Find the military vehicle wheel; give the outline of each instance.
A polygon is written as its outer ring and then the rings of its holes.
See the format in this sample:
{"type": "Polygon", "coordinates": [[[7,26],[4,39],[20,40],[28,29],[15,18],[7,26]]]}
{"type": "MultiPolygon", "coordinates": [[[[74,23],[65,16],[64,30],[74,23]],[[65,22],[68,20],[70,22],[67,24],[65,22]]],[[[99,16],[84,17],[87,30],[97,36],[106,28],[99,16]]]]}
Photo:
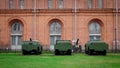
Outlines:
{"type": "Polygon", "coordinates": [[[106,51],[105,49],[102,53],[102,55],[106,56],[106,51]]]}
{"type": "Polygon", "coordinates": [[[88,54],[88,51],[85,50],[85,54],[88,54]]]}
{"type": "Polygon", "coordinates": [[[27,52],[23,50],[22,53],[23,55],[27,55],[28,53],[27,52]]]}
{"type": "Polygon", "coordinates": [[[55,53],[55,55],[59,55],[59,52],[56,48],[55,53]]]}
{"type": "Polygon", "coordinates": [[[42,54],[42,46],[40,51],[39,49],[39,54],[42,54]]]}
{"type": "Polygon", "coordinates": [[[40,53],[38,54],[42,54],[42,50],[38,52],[40,53]]]}
{"type": "Polygon", "coordinates": [[[26,55],[26,53],[24,52],[21,53],[24,55],[26,55]]]}
{"type": "Polygon", "coordinates": [[[36,54],[39,55],[37,54],[41,54],[41,52],[39,48],[38,46],[36,54]]]}
{"type": "Polygon", "coordinates": [[[67,53],[67,55],[71,55],[71,50],[68,50],[67,53]]]}
{"type": "Polygon", "coordinates": [[[92,50],[88,50],[88,55],[92,55],[92,50]]]}
{"type": "Polygon", "coordinates": [[[37,50],[39,49],[35,50],[35,54],[38,55],[39,54],[39,50],[37,50]]]}
{"type": "Polygon", "coordinates": [[[88,47],[88,55],[92,55],[92,49],[91,51],[88,47]]]}
{"type": "Polygon", "coordinates": [[[40,54],[42,54],[41,50],[39,53],[40,54]]]}
{"type": "Polygon", "coordinates": [[[38,52],[40,53],[38,54],[42,54],[42,50],[38,52]]]}

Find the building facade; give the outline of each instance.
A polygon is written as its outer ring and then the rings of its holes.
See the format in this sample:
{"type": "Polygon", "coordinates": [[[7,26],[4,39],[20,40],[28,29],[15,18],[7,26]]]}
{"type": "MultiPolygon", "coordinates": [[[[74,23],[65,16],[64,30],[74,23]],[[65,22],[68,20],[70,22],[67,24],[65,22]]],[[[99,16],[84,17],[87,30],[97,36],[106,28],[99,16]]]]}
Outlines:
{"type": "Polygon", "coordinates": [[[100,40],[102,40],[109,44],[109,50],[120,49],[120,43],[119,45],[120,35],[120,13],[119,15],[120,9],[120,0],[0,0],[0,48],[20,49],[21,49],[22,40],[23,41],[25,41],[30,39],[31,38],[35,40],[37,40],[42,44],[45,49],[53,49],[53,45],[55,44],[55,41],[60,39],[65,40],[70,40],[74,42],[75,40],[79,38],[79,45],[81,45],[83,50],[84,50],[84,46],[87,41],[95,39],[100,40]]]}

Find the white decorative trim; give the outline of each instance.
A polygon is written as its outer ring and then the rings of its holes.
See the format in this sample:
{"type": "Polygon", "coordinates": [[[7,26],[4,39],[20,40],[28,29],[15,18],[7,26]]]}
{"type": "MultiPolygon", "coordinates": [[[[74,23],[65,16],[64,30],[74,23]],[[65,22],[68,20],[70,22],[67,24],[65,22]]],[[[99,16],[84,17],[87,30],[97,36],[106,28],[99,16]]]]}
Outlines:
{"type": "Polygon", "coordinates": [[[101,34],[89,34],[89,36],[101,36],[101,34]]]}
{"type": "Polygon", "coordinates": [[[21,36],[23,34],[10,34],[13,35],[20,35],[21,36]]]}
{"type": "Polygon", "coordinates": [[[21,50],[21,45],[11,45],[11,49],[14,50],[21,50]]]}
{"type": "Polygon", "coordinates": [[[50,34],[50,36],[60,36],[62,34],[50,34]]]}
{"type": "Polygon", "coordinates": [[[50,45],[50,50],[54,51],[52,50],[54,50],[54,45],[50,45]]]}

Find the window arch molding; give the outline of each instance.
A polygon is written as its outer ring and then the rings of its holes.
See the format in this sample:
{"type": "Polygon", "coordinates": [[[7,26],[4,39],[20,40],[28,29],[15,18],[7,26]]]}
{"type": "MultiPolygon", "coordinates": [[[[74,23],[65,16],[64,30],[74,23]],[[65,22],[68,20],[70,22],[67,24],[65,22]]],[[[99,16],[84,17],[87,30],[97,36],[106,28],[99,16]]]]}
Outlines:
{"type": "MultiPolygon", "coordinates": [[[[22,26],[22,31],[23,29],[22,33],[23,31],[22,35],[23,33],[23,39],[24,41],[27,36],[25,35],[27,30],[27,25],[26,21],[22,18],[17,16],[14,16],[10,18],[6,21],[9,22],[4,24],[8,26],[8,31],[10,35],[11,31],[11,27],[12,25],[15,21],[19,21],[20,22],[22,26]]],[[[9,35],[9,37],[10,37],[10,36],[9,35]]],[[[10,43],[10,42],[9,41],[9,43],[10,43]]]]}
{"type": "Polygon", "coordinates": [[[13,19],[15,20],[11,20],[9,24],[10,28],[15,22],[20,22],[20,23],[24,28],[24,25],[22,21],[17,19],[13,19]]]}
{"type": "Polygon", "coordinates": [[[88,27],[89,29],[89,25],[93,22],[98,22],[103,29],[104,25],[103,22],[99,19],[93,19],[88,22],[88,27]]]}
{"type": "Polygon", "coordinates": [[[8,22],[10,23],[8,24],[10,35],[11,33],[12,26],[15,22],[19,22],[20,25],[21,23],[22,29],[22,33],[24,36],[25,27],[25,23],[22,21],[18,19],[14,19],[8,22]]]}
{"type": "Polygon", "coordinates": [[[21,22],[22,21],[17,20],[15,21],[13,21],[11,25],[11,33],[22,34],[23,32],[23,26],[21,22]]]}
{"type": "Polygon", "coordinates": [[[61,34],[62,36],[63,32],[64,25],[62,21],[59,19],[55,18],[53,19],[52,19],[49,21],[47,26],[49,30],[48,32],[50,33],[50,27],[52,23],[56,21],[57,23],[58,21],[61,26],[61,34]]]}
{"type": "Polygon", "coordinates": [[[23,18],[16,16],[9,18],[7,22],[9,22],[5,25],[8,25],[9,28],[11,28],[11,24],[12,25],[14,21],[20,21],[23,27],[25,28],[27,24],[26,23],[26,22],[23,18]]]}
{"type": "Polygon", "coordinates": [[[50,29],[50,25],[55,21],[58,21],[59,23],[62,27],[63,29],[63,25],[64,26],[62,21],[58,19],[53,19],[51,20],[50,20],[48,24],[48,25],[50,29]]]}

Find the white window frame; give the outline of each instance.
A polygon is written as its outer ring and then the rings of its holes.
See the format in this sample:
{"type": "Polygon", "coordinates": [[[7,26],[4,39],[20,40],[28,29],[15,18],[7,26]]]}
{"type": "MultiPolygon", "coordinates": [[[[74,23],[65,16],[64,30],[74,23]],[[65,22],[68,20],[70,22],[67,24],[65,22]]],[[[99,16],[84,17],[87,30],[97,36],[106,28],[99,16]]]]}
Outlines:
{"type": "Polygon", "coordinates": [[[57,24],[59,24],[60,26],[60,32],[56,33],[58,32],[53,32],[53,34],[50,30],[50,44],[52,47],[53,45],[51,45],[51,36],[52,37],[54,37],[54,45],[55,43],[57,39],[57,37],[60,37],[61,40],[61,38],[62,26],[60,25],[59,21],[55,21],[51,23],[50,28],[51,31],[51,26],[57,24]]]}
{"type": "Polygon", "coordinates": [[[100,37],[99,41],[100,39],[101,41],[101,27],[99,23],[95,21],[92,21],[89,26],[89,36],[90,40],[92,39],[90,37],[100,37]],[[90,25],[92,24],[95,23],[99,24],[100,28],[100,33],[92,33],[90,32],[90,28],[91,26],[90,25]]]}
{"type": "Polygon", "coordinates": [[[15,23],[14,21],[11,27],[11,50],[12,49],[14,50],[21,49],[22,39],[22,27],[23,29],[22,25],[19,21],[15,21],[15,23]],[[19,31],[14,31],[14,27],[16,23],[17,24],[16,29],[17,30],[19,31]],[[19,41],[18,41],[20,36],[21,40],[21,43],[19,45],[19,41]],[[12,40],[14,36],[14,38],[15,42],[14,40],[15,44],[12,43],[13,41],[12,40]],[[19,26],[18,27],[18,25],[19,25],[19,26]]]}
{"type": "Polygon", "coordinates": [[[11,34],[11,45],[14,46],[20,46],[18,43],[18,37],[21,36],[22,38],[22,34],[11,34]],[[15,45],[12,44],[12,37],[14,36],[16,41],[15,40],[15,45]]]}
{"type": "MultiPolygon", "coordinates": [[[[101,39],[101,34],[89,34],[89,37],[96,37],[100,37],[99,39],[95,38],[97,39],[95,39],[94,40],[102,40],[101,39]]],[[[89,39],[92,40],[93,40],[91,38],[89,39]]]]}
{"type": "Polygon", "coordinates": [[[52,36],[54,39],[54,44],[51,45],[51,38],[50,41],[50,45],[52,46],[57,42],[55,41],[59,39],[57,39],[59,36],[61,41],[61,35],[50,35],[50,39],[52,36]]]}

